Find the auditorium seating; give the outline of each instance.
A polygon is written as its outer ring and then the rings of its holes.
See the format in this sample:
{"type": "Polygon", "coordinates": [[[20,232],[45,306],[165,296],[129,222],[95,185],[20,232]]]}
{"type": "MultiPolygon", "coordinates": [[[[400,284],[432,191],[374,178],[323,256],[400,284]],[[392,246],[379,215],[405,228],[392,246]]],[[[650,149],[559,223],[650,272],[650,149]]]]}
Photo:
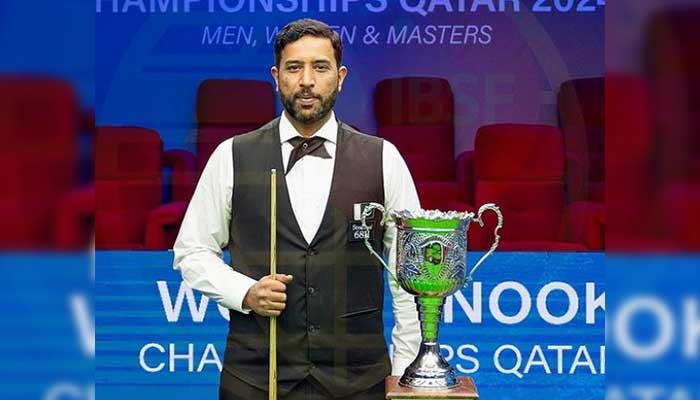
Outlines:
{"type": "Polygon", "coordinates": [[[95,243],[97,249],[138,249],[144,247],[146,222],[149,212],[161,205],[162,193],[162,171],[163,159],[161,139],[155,130],[136,127],[120,127],[109,126],[98,128],[96,147],[95,181],[96,189],[95,243]]]}
{"type": "Polygon", "coordinates": [[[566,161],[566,182],[569,201],[586,200],[604,202],[605,154],[605,125],[604,98],[605,82],[603,77],[570,80],[562,83],[558,97],[559,121],[563,132],[566,161]]]}
{"type": "Polygon", "coordinates": [[[0,79],[0,160],[3,178],[0,187],[0,219],[4,227],[0,231],[0,249],[28,249],[49,248],[53,246],[52,234],[57,203],[75,187],[78,175],[77,148],[78,109],[76,96],[69,83],[56,78],[33,76],[5,76],[0,79]]]}
{"type": "Polygon", "coordinates": [[[697,22],[700,17],[700,8],[668,8],[657,13],[648,21],[642,45],[645,75],[639,76],[612,74],[606,77],[606,112],[617,117],[609,122],[609,140],[614,146],[609,154],[621,154],[617,157],[609,157],[609,174],[612,180],[608,186],[610,214],[609,223],[610,233],[609,248],[615,251],[651,252],[666,251],[697,251],[700,247],[700,132],[700,117],[697,111],[700,104],[700,78],[697,73],[700,68],[700,56],[697,50],[700,45],[697,22]]]}
{"type": "MultiPolygon", "coordinates": [[[[567,204],[564,186],[564,155],[561,131],[555,127],[540,125],[512,124],[496,124],[481,127],[476,134],[474,151],[461,156],[461,165],[471,169],[463,172],[465,176],[473,171],[473,204],[455,201],[450,203],[451,209],[475,211],[483,203],[497,203],[505,217],[504,227],[500,232],[502,239],[499,249],[504,250],[537,251],[578,251],[602,249],[604,216],[602,203],[578,202],[567,204]]],[[[470,231],[470,248],[485,249],[493,242],[494,214],[487,213],[484,218],[486,222],[486,228],[473,227],[470,231]]]]}
{"type": "MultiPolygon", "coordinates": [[[[172,180],[193,170],[194,164],[182,164],[183,157],[177,157],[182,150],[163,151],[160,137],[157,131],[140,127],[106,126],[97,128],[95,179],[96,210],[95,215],[95,240],[97,249],[167,249],[172,247],[184,213],[179,209],[186,206],[186,202],[178,201],[162,204],[164,179],[163,169],[167,167],[172,169],[172,180]]],[[[90,193],[87,190],[75,202],[79,211],[90,193]]]]}
{"type": "Polygon", "coordinates": [[[275,100],[271,85],[265,81],[230,79],[206,79],[201,82],[197,91],[195,113],[197,128],[195,143],[196,154],[192,155],[189,151],[181,149],[171,150],[166,153],[166,164],[173,166],[172,187],[172,200],[176,202],[188,202],[195,188],[198,177],[216,147],[226,139],[256,129],[275,118],[275,100]]]}
{"type": "Polygon", "coordinates": [[[700,62],[697,50],[700,43],[697,27],[700,8],[673,8],[656,13],[648,22],[642,48],[646,75],[633,76],[617,73],[606,76],[606,113],[617,116],[609,122],[609,143],[612,147],[609,153],[621,155],[608,158],[610,182],[608,186],[610,215],[609,220],[609,248],[614,251],[636,252],[683,251],[700,249],[700,146],[698,107],[700,100],[700,79],[697,74],[700,62]]]}
{"type": "MultiPolygon", "coordinates": [[[[375,96],[379,135],[393,142],[404,156],[417,184],[423,207],[476,211],[477,206],[490,202],[498,203],[506,217],[500,249],[526,251],[581,251],[602,249],[605,214],[602,204],[588,201],[567,201],[565,168],[566,156],[563,132],[553,126],[518,124],[496,124],[481,127],[476,134],[474,150],[462,153],[455,161],[452,94],[446,81],[432,78],[401,78],[379,82],[375,96]]],[[[172,247],[189,200],[188,183],[203,166],[210,153],[201,160],[182,150],[163,151],[158,133],[149,129],[130,127],[102,127],[98,131],[96,178],[96,248],[127,249],[166,249],[172,247]],[[173,167],[173,203],[162,204],[163,166],[173,167]]],[[[198,137],[220,140],[258,127],[223,123],[237,118],[214,117],[225,109],[217,104],[200,111],[208,101],[197,99],[198,137]]],[[[495,218],[490,214],[485,214],[486,228],[470,228],[470,249],[486,249],[492,241],[495,218]]],[[[216,93],[205,80],[200,87],[200,95],[207,97],[216,93]]],[[[206,141],[196,147],[203,152],[212,152],[216,145],[206,141]]],[[[269,114],[261,124],[275,117],[269,114]]]]}
{"type": "Polygon", "coordinates": [[[445,208],[450,200],[457,199],[461,189],[455,180],[456,176],[454,150],[454,104],[453,93],[447,80],[438,78],[422,77],[403,77],[383,80],[377,83],[374,95],[374,107],[378,135],[394,144],[405,159],[417,187],[423,208],[445,208]]]}
{"type": "Polygon", "coordinates": [[[171,150],[166,153],[166,162],[173,167],[172,180],[173,202],[150,214],[147,224],[146,247],[150,249],[171,248],[174,242],[190,198],[195,188],[198,177],[212,153],[219,144],[229,138],[258,128],[275,118],[275,99],[271,85],[264,81],[229,79],[208,79],[201,82],[198,88],[196,103],[197,135],[195,156],[184,150],[171,150]]]}

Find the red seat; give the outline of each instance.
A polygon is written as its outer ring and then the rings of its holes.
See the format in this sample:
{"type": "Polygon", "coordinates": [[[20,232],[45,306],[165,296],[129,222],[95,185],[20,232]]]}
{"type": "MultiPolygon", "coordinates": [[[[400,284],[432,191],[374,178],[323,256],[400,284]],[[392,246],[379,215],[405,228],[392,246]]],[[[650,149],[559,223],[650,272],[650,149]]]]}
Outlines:
{"type": "Polygon", "coordinates": [[[171,195],[171,201],[176,202],[188,202],[193,192],[193,186],[197,175],[196,170],[195,157],[188,151],[180,149],[172,149],[164,152],[164,166],[169,167],[171,171],[170,181],[171,195]]]}
{"type": "Polygon", "coordinates": [[[665,209],[656,207],[657,184],[655,174],[655,141],[652,123],[652,112],[647,80],[643,77],[611,74],[606,77],[606,112],[616,117],[609,119],[607,126],[608,157],[607,162],[607,194],[606,203],[609,210],[606,226],[608,230],[607,248],[612,251],[640,251],[668,249],[668,243],[664,243],[659,236],[659,214],[665,214],[665,209]]]}
{"type": "Polygon", "coordinates": [[[273,89],[269,82],[252,80],[224,79],[208,79],[201,82],[198,89],[196,104],[197,131],[196,158],[197,171],[201,172],[210,156],[218,145],[225,140],[236,135],[256,129],[275,118],[275,99],[273,89]]]}
{"type": "Polygon", "coordinates": [[[605,87],[604,78],[595,78],[577,79],[564,82],[561,86],[558,98],[559,118],[563,133],[566,158],[566,178],[567,190],[570,201],[585,200],[604,202],[605,158],[605,120],[604,103],[605,87]]]}
{"type": "Polygon", "coordinates": [[[95,189],[94,185],[90,185],[70,192],[59,201],[57,206],[55,223],[54,228],[54,244],[58,249],[67,250],[75,250],[88,248],[93,234],[95,223],[95,189]]]}
{"type": "Polygon", "coordinates": [[[696,184],[700,183],[700,102],[700,51],[700,34],[698,30],[698,20],[700,16],[700,7],[667,9],[650,19],[645,46],[651,97],[654,101],[654,115],[657,143],[656,153],[659,163],[658,178],[672,185],[681,183],[696,184]]]}
{"type": "Polygon", "coordinates": [[[446,208],[449,202],[456,199],[459,188],[455,181],[454,132],[454,104],[453,93],[447,80],[438,78],[420,77],[406,77],[382,80],[376,86],[374,97],[374,106],[378,135],[394,144],[405,160],[416,184],[423,208],[446,208]]]}
{"type": "Polygon", "coordinates": [[[172,181],[173,185],[173,202],[164,206],[150,214],[147,224],[146,247],[150,249],[171,248],[175,240],[188,203],[196,185],[196,181],[212,153],[220,143],[233,136],[257,129],[275,117],[275,99],[271,85],[264,81],[228,79],[208,79],[201,82],[198,89],[196,107],[197,129],[196,158],[183,150],[171,150],[165,153],[165,162],[173,167],[172,181]]]}
{"type": "Polygon", "coordinates": [[[31,249],[51,247],[54,215],[56,203],[76,186],[78,174],[77,138],[78,122],[78,110],[76,96],[70,84],[60,79],[37,77],[0,77],[0,166],[3,178],[0,187],[0,217],[3,227],[0,231],[0,249],[31,249]]]}
{"type": "MultiPolygon", "coordinates": [[[[497,203],[504,216],[504,227],[500,232],[502,239],[501,250],[539,251],[543,250],[570,251],[602,248],[602,204],[580,202],[567,206],[564,187],[564,159],[562,135],[559,129],[550,126],[515,124],[498,124],[480,127],[475,140],[474,161],[474,204],[497,203]]],[[[480,234],[481,242],[470,244],[475,248],[488,248],[493,240],[493,231],[496,217],[488,212],[485,216],[486,226],[480,234]]],[[[452,208],[474,211],[474,205],[452,202],[452,208]]]]}
{"type": "Polygon", "coordinates": [[[700,35],[697,22],[700,17],[700,6],[662,10],[650,20],[646,40],[646,55],[651,94],[654,100],[655,154],[657,158],[655,177],[658,184],[658,202],[656,206],[659,231],[676,249],[686,251],[700,251],[700,112],[700,76],[698,72],[700,68],[700,35]]]}
{"type": "Polygon", "coordinates": [[[161,205],[162,193],[162,174],[163,156],[161,139],[155,130],[136,127],[99,127],[97,131],[95,175],[96,196],[95,243],[97,249],[117,249],[121,248],[136,249],[144,247],[145,239],[146,221],[149,213],[161,205]]]}

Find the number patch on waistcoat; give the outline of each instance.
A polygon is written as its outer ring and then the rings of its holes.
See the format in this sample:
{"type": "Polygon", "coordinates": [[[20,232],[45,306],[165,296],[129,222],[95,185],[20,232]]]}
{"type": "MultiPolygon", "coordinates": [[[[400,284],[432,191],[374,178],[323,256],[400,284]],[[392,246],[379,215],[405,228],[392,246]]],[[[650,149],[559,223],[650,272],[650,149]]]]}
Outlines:
{"type": "Polygon", "coordinates": [[[362,242],[366,239],[372,240],[373,236],[372,225],[368,225],[369,229],[363,228],[361,221],[354,221],[349,224],[348,239],[349,242],[362,242]]]}

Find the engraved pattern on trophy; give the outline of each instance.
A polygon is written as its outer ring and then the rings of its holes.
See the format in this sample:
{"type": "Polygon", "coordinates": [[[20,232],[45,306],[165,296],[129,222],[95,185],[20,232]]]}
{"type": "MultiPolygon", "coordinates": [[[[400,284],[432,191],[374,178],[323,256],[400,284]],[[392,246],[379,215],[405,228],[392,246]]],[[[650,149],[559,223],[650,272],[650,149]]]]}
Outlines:
{"type": "Polygon", "coordinates": [[[466,278],[465,255],[466,236],[454,231],[440,235],[433,233],[424,233],[409,229],[403,229],[399,231],[398,243],[403,243],[405,251],[399,251],[397,265],[402,266],[396,270],[399,282],[408,292],[414,295],[447,296],[453,293],[462,286],[466,278]]]}

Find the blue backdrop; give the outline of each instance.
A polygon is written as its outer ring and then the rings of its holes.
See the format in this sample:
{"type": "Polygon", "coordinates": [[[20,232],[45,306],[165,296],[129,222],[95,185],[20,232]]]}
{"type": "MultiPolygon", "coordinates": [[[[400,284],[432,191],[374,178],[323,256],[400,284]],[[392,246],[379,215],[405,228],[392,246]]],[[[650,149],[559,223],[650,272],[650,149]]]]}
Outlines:
{"type": "Polygon", "coordinates": [[[53,400],[94,398],[94,366],[95,344],[93,286],[94,272],[87,254],[28,253],[6,253],[0,253],[0,275],[3,279],[3,287],[0,291],[0,303],[3,307],[3,316],[0,320],[0,397],[4,400],[36,399],[53,400]]]}
{"type": "MultiPolygon", "coordinates": [[[[483,399],[591,399],[603,397],[605,380],[605,304],[604,254],[595,253],[495,253],[478,272],[474,284],[448,298],[444,310],[440,336],[443,352],[460,374],[474,376],[483,399]]],[[[150,398],[187,399],[217,398],[217,388],[227,329],[226,312],[222,313],[215,303],[184,285],[177,271],[172,270],[172,252],[97,252],[96,257],[96,346],[97,352],[95,376],[98,399],[150,398]]],[[[384,315],[387,341],[393,324],[388,287],[384,315]]],[[[469,259],[471,265],[480,254],[470,252],[469,259]]]]}
{"type": "Polygon", "coordinates": [[[371,134],[376,132],[372,97],[376,83],[383,79],[402,76],[429,76],[445,78],[450,82],[455,98],[455,153],[473,148],[473,136],[480,125],[499,122],[557,124],[556,97],[561,83],[570,79],[604,75],[604,0],[351,0],[98,0],[95,29],[96,92],[95,101],[98,125],[135,125],[158,129],[166,148],[194,148],[195,135],[194,108],[197,86],[205,78],[254,79],[272,81],[268,70],[273,63],[272,40],[276,29],[295,19],[309,17],[321,19],[339,31],[345,47],[344,63],[349,67],[349,74],[336,104],[337,117],[371,134]]]}

